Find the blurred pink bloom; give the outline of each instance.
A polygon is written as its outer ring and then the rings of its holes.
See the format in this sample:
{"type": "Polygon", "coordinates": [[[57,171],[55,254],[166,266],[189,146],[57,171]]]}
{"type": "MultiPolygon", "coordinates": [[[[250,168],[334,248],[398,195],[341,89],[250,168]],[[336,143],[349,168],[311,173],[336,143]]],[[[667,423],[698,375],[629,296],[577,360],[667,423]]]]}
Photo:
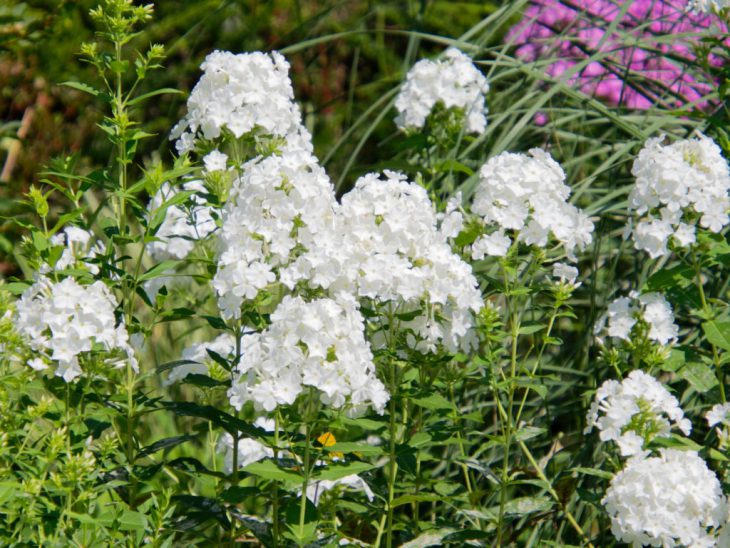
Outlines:
{"type": "MultiPolygon", "coordinates": [[[[702,109],[708,106],[703,97],[716,86],[711,77],[692,64],[698,59],[692,47],[698,43],[698,35],[710,29],[715,35],[728,33],[727,25],[716,16],[687,13],[687,0],[634,0],[620,20],[615,32],[605,35],[611,24],[621,13],[626,1],[615,0],[533,0],[525,11],[523,19],[510,30],[506,40],[517,45],[517,56],[525,60],[558,59],[547,66],[546,73],[555,79],[598,51],[606,55],[580,69],[567,80],[586,94],[600,98],[610,104],[645,110],[657,102],[672,108],[684,107],[688,103],[695,103],[694,107],[702,109]]],[[[716,54],[710,54],[708,61],[714,67],[722,66],[724,60],[716,54]]]]}

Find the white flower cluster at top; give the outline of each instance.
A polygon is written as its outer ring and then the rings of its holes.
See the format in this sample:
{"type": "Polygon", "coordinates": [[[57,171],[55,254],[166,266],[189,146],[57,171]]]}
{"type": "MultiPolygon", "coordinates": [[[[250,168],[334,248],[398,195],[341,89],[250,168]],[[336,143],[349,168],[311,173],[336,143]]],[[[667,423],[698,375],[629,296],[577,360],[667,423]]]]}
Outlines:
{"type": "Polygon", "coordinates": [[[176,146],[180,154],[194,149],[196,139],[203,138],[207,140],[218,139],[225,129],[238,138],[254,130],[259,130],[267,135],[284,136],[295,131],[299,125],[301,116],[298,106],[293,102],[293,89],[288,75],[289,65],[283,56],[277,52],[268,53],[256,52],[237,55],[229,52],[215,51],[208,55],[202,65],[203,75],[192,91],[187,103],[188,115],[176,125],[171,134],[171,139],[177,139],[176,146]]]}
{"type": "Polygon", "coordinates": [[[725,522],[727,515],[727,502],[717,478],[695,451],[684,451],[673,449],[661,449],[660,456],[650,457],[642,455],[629,459],[624,469],[613,478],[602,502],[612,520],[611,531],[617,539],[637,547],[642,546],[669,547],[680,546],[707,548],[718,545],[716,538],[717,528],[725,522]]]}
{"type": "Polygon", "coordinates": [[[688,247],[696,241],[696,224],[717,233],[728,223],[730,172],[718,146],[708,137],[700,134],[694,138],[663,145],[664,136],[649,139],[633,163],[632,173],[637,179],[629,197],[629,208],[635,215],[627,227],[627,234],[632,234],[636,249],[645,251],[653,258],[669,254],[668,245],[670,238],[677,247],[688,247]]]}
{"type": "Polygon", "coordinates": [[[435,105],[441,103],[446,108],[457,108],[463,110],[466,124],[465,130],[469,133],[482,133],[487,125],[486,115],[488,110],[485,104],[485,96],[489,89],[487,79],[474,65],[469,57],[455,48],[450,48],[445,51],[443,60],[420,60],[410,69],[397,97],[395,103],[398,114],[395,121],[400,129],[422,128],[435,105]]]}
{"type": "Polygon", "coordinates": [[[567,201],[571,191],[565,183],[565,173],[559,164],[544,150],[536,148],[529,151],[529,155],[505,152],[491,159],[481,167],[478,185],[471,210],[482,218],[485,224],[498,226],[497,231],[479,237],[472,246],[472,257],[477,261],[486,255],[505,256],[514,240],[545,248],[550,242],[552,237],[562,245],[568,258],[575,262],[575,249],[582,250],[592,241],[593,224],[585,214],[567,201]]]}
{"type": "Polygon", "coordinates": [[[118,304],[108,288],[99,280],[88,286],[82,286],[71,277],[55,283],[45,277],[41,277],[25,291],[17,303],[17,317],[16,328],[27,340],[32,349],[40,354],[28,364],[36,370],[46,369],[51,361],[58,362],[55,374],[70,382],[83,373],[78,357],[99,347],[107,352],[120,351],[124,358],[116,361],[118,367],[124,366],[126,359],[137,371],[137,363],[128,340],[128,334],[123,323],[117,324],[114,312],[118,304]]]}
{"type": "Polygon", "coordinates": [[[639,370],[634,370],[623,381],[607,380],[598,390],[587,415],[586,435],[595,427],[600,431],[599,436],[602,441],[616,441],[623,456],[640,454],[649,438],[669,436],[672,425],[676,426],[687,435],[691,432],[691,424],[682,411],[676,398],[669,393],[664,386],[653,377],[639,370]]]}
{"type": "Polygon", "coordinates": [[[730,8],[730,0],[688,0],[688,10],[697,12],[708,13],[706,14],[714,13],[727,8],[730,8]]]}
{"type": "Polygon", "coordinates": [[[594,333],[600,340],[604,333],[608,336],[627,341],[631,339],[632,330],[640,318],[649,326],[648,338],[662,345],[666,345],[677,340],[678,334],[678,328],[674,321],[674,317],[671,306],[664,296],[657,292],[651,292],[640,295],[632,291],[629,296],[616,299],[608,305],[606,313],[599,318],[594,328],[594,333]]]}
{"type": "Polygon", "coordinates": [[[364,323],[355,301],[335,300],[325,298],[307,302],[300,297],[286,296],[271,316],[271,324],[263,332],[246,335],[242,338],[241,358],[233,384],[229,392],[231,404],[239,410],[247,401],[252,401],[258,410],[272,411],[279,405],[292,404],[306,386],[317,388],[323,403],[339,409],[346,404],[356,409],[371,405],[381,413],[389,397],[385,387],[376,377],[372,353],[364,337],[364,323]]]}
{"type": "MultiPolygon", "coordinates": [[[[216,222],[212,215],[213,209],[207,205],[205,199],[201,196],[207,191],[200,181],[188,181],[181,186],[180,191],[193,192],[188,201],[191,205],[187,207],[183,204],[170,206],[166,209],[164,218],[155,235],[156,240],[147,244],[147,249],[154,259],[159,261],[169,259],[185,259],[193,249],[196,241],[203,239],[215,230],[216,222]]],[[[148,204],[148,218],[153,216],[156,211],[166,202],[174,198],[180,192],[168,183],[164,183],[148,204]]]]}

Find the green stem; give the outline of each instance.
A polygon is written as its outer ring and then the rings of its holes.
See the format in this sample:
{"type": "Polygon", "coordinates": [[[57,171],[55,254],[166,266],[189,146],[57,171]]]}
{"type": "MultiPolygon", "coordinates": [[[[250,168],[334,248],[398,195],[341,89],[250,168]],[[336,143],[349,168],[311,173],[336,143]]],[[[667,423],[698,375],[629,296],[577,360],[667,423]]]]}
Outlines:
{"type": "Polygon", "coordinates": [[[393,516],[393,505],[395,485],[398,467],[396,459],[396,403],[395,399],[396,387],[396,367],[395,363],[391,362],[391,384],[392,388],[389,406],[390,415],[389,419],[389,469],[388,484],[386,544],[387,548],[392,548],[393,516]]]}
{"type": "MultiPolygon", "coordinates": [[[[697,259],[695,254],[693,251],[692,256],[695,270],[696,284],[698,289],[703,311],[706,317],[706,320],[710,320],[712,315],[712,311],[707,301],[704,290],[702,281],[701,264],[697,259]]],[[[713,355],[713,360],[719,385],[720,394],[722,402],[726,402],[724,374],[720,360],[719,353],[716,346],[710,342],[713,355]]]]}
{"type": "Polygon", "coordinates": [[[307,491],[309,481],[310,469],[310,447],[311,427],[309,422],[307,421],[305,435],[305,451],[303,468],[304,476],[301,495],[299,521],[299,536],[300,540],[304,538],[304,531],[306,511],[307,491]]]}
{"type": "MultiPolygon", "coordinates": [[[[272,512],[272,533],[273,547],[277,548],[279,543],[279,523],[278,519],[279,509],[279,498],[278,483],[273,481],[272,512]]],[[[278,463],[279,441],[279,413],[277,408],[275,415],[275,429],[274,436],[275,440],[273,450],[274,463],[278,463]]]]}

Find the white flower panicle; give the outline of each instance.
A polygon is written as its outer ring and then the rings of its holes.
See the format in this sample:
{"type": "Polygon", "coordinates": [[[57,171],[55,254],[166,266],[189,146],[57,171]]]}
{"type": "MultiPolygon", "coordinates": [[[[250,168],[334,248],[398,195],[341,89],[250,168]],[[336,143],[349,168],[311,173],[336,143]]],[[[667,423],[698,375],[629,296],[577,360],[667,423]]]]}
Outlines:
{"type": "Polygon", "coordinates": [[[147,250],[155,260],[180,259],[186,258],[193,249],[196,242],[205,238],[216,229],[216,222],[213,214],[215,210],[208,205],[202,195],[206,193],[204,185],[199,181],[192,180],[184,183],[178,191],[168,183],[164,183],[148,204],[148,220],[152,218],[157,210],[166,202],[173,199],[180,191],[193,192],[188,199],[189,207],[184,204],[170,206],[166,209],[164,218],[155,235],[156,240],[147,244],[147,250]]]}
{"type": "Polygon", "coordinates": [[[422,352],[432,352],[441,344],[451,351],[471,348],[475,336],[473,332],[474,316],[484,304],[470,265],[453,252],[448,240],[454,236],[459,224],[455,203],[451,204],[444,215],[437,215],[424,187],[408,182],[402,174],[386,171],[382,178],[372,172],[358,179],[353,190],[343,196],[338,217],[341,231],[345,236],[344,245],[333,254],[332,261],[337,261],[345,281],[340,284],[359,296],[382,303],[392,302],[398,314],[422,310],[421,314],[400,324],[402,328],[413,330],[417,337],[410,336],[411,346],[422,352]]]}
{"type": "Polygon", "coordinates": [[[455,48],[446,49],[443,60],[420,60],[409,71],[397,97],[395,104],[398,114],[395,121],[398,127],[402,129],[423,128],[428,116],[439,102],[446,108],[457,108],[462,110],[465,116],[465,130],[469,133],[482,133],[487,125],[487,110],[485,96],[490,89],[486,78],[474,65],[469,57],[455,48]]]}
{"type": "Polygon", "coordinates": [[[672,449],[662,449],[658,457],[634,457],[627,462],[626,467],[613,478],[602,502],[611,519],[611,531],[619,541],[630,543],[635,547],[644,546],[668,547],[685,546],[698,548],[716,546],[716,530],[724,523],[727,515],[727,501],[722,492],[720,482],[697,452],[672,449]]]}
{"type": "Polygon", "coordinates": [[[706,414],[706,418],[709,428],[718,424],[730,425],[730,403],[715,404],[706,414]]]}
{"type": "Polygon", "coordinates": [[[370,405],[381,414],[389,396],[384,386],[376,377],[372,353],[364,337],[364,321],[353,300],[337,302],[327,298],[306,302],[300,297],[286,296],[271,316],[271,325],[261,333],[245,335],[242,340],[242,354],[229,395],[232,406],[238,409],[251,400],[256,408],[271,412],[278,406],[293,403],[306,386],[319,389],[321,402],[338,409],[346,405],[357,409],[370,405]]]}
{"type": "Polygon", "coordinates": [[[629,197],[630,221],[626,233],[632,235],[636,249],[646,251],[653,259],[669,253],[668,244],[671,239],[677,247],[688,247],[696,241],[696,225],[717,233],[728,223],[730,172],[718,146],[708,137],[698,133],[696,137],[664,145],[664,136],[649,139],[633,163],[632,172],[636,180],[629,197]]]}
{"type": "Polygon", "coordinates": [[[589,433],[595,426],[599,431],[599,436],[602,441],[616,441],[623,456],[639,454],[644,448],[645,442],[654,437],[669,437],[672,426],[676,426],[687,436],[691,430],[691,422],[685,418],[677,400],[664,386],[653,377],[639,370],[634,370],[622,381],[608,380],[598,389],[587,415],[587,425],[584,433],[589,433]]]}
{"type": "MultiPolygon", "coordinates": [[[[53,266],[53,270],[59,271],[64,269],[81,267],[96,275],[99,271],[99,266],[92,261],[106,252],[106,247],[100,240],[94,241],[92,233],[77,226],[69,225],[64,230],[53,235],[49,240],[50,244],[56,246],[61,246],[65,248],[60,257],[53,266]]],[[[52,269],[48,264],[42,264],[40,270],[40,274],[48,274],[52,269]]]]}
{"type": "Polygon", "coordinates": [[[126,356],[126,360],[117,361],[116,365],[121,368],[129,360],[136,372],[138,368],[124,323],[117,324],[114,312],[118,304],[107,287],[99,280],[88,286],[82,286],[71,277],[55,283],[46,278],[40,278],[22,294],[16,305],[17,315],[16,327],[19,333],[26,337],[32,349],[41,354],[28,364],[36,370],[46,369],[51,361],[58,362],[55,374],[70,382],[83,373],[79,363],[79,355],[95,350],[98,345],[109,353],[118,350],[126,356]]]}
{"type": "Polygon", "coordinates": [[[171,138],[177,139],[176,146],[180,154],[194,149],[196,139],[203,138],[207,140],[218,139],[224,129],[228,131],[238,138],[256,129],[267,135],[282,136],[295,132],[301,121],[300,110],[293,100],[293,89],[288,75],[289,64],[279,52],[266,53],[258,52],[239,54],[221,51],[215,51],[207,56],[201,67],[203,74],[191,93],[187,103],[187,114],[172,131],[171,138]]]}
{"type": "Polygon", "coordinates": [[[480,168],[479,181],[472,206],[473,213],[479,215],[487,226],[497,229],[490,234],[481,236],[472,246],[472,256],[476,261],[485,255],[504,256],[514,240],[544,248],[554,239],[562,245],[568,258],[575,262],[575,250],[583,250],[592,240],[593,224],[585,214],[567,201],[571,191],[565,183],[565,174],[560,165],[544,150],[537,148],[529,150],[529,155],[505,152],[491,159],[480,168]]]}
{"type": "Polygon", "coordinates": [[[187,375],[196,374],[208,375],[212,359],[208,351],[214,352],[225,359],[231,357],[235,352],[235,338],[229,333],[223,333],[211,342],[196,343],[184,349],[181,357],[181,361],[185,362],[173,368],[164,382],[166,386],[183,380],[187,375]]]}
{"type": "MultiPolygon", "coordinates": [[[[273,450],[255,439],[247,438],[238,439],[238,453],[237,466],[241,468],[265,458],[273,458],[274,455],[273,450]]],[[[234,442],[233,437],[228,433],[224,433],[219,440],[218,445],[218,451],[223,453],[224,457],[224,473],[231,474],[233,470],[233,464],[234,442]]],[[[275,420],[264,417],[259,417],[254,421],[254,425],[272,434],[275,430],[275,420]]]]}
{"type": "Polygon", "coordinates": [[[649,326],[648,338],[662,345],[666,345],[675,342],[678,336],[678,328],[674,321],[671,305],[661,293],[655,292],[646,293],[641,295],[632,291],[629,296],[618,298],[608,305],[607,312],[598,320],[593,332],[600,338],[604,333],[608,336],[627,341],[631,339],[632,330],[640,318],[649,326]]]}
{"type": "Polygon", "coordinates": [[[275,281],[281,281],[291,288],[304,277],[301,271],[305,258],[294,264],[297,259],[332,239],[336,204],[333,188],[326,174],[312,155],[295,147],[291,147],[283,154],[254,159],[244,164],[241,178],[235,181],[225,208],[219,243],[218,269],[213,281],[219,300],[219,306],[225,318],[239,317],[243,301],[255,299],[259,291],[275,281]]]}

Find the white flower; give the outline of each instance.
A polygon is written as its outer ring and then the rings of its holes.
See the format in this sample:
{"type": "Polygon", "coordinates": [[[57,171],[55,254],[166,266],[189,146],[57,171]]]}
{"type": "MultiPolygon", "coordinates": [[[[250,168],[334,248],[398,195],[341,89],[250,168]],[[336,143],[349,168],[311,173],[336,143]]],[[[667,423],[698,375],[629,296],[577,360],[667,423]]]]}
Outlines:
{"type": "Polygon", "coordinates": [[[588,433],[595,427],[600,431],[599,437],[603,441],[616,441],[623,456],[637,454],[643,449],[643,434],[648,431],[651,436],[665,437],[669,436],[671,427],[675,426],[688,436],[692,427],[689,420],[685,418],[676,398],[669,393],[664,386],[651,376],[639,370],[634,370],[621,382],[609,379],[598,389],[587,416],[587,425],[584,433],[588,433]]]}
{"type": "Polygon", "coordinates": [[[511,239],[505,235],[504,230],[499,230],[487,235],[482,235],[471,245],[471,255],[474,260],[482,260],[486,255],[502,257],[506,255],[512,243],[511,239]]]}
{"type": "Polygon", "coordinates": [[[709,428],[718,424],[730,425],[730,403],[715,404],[706,414],[706,417],[709,428]]]}
{"type": "Polygon", "coordinates": [[[372,352],[365,340],[363,318],[353,302],[337,302],[331,299],[319,299],[308,303],[299,297],[286,296],[271,316],[271,325],[261,333],[245,335],[242,340],[242,356],[228,394],[232,405],[239,410],[246,401],[253,401],[256,408],[269,412],[281,405],[292,404],[305,387],[317,388],[322,403],[336,408],[372,405],[381,414],[389,397],[384,385],[376,378],[372,352]]]}
{"type": "Polygon", "coordinates": [[[715,546],[715,532],[724,523],[727,513],[727,502],[717,478],[697,452],[671,449],[662,449],[659,457],[634,457],[627,462],[626,467],[613,478],[602,503],[611,519],[611,531],[618,540],[638,547],[643,545],[670,547],[679,546],[706,547],[715,546]]]}
{"type": "Polygon", "coordinates": [[[238,138],[257,128],[266,135],[285,136],[294,131],[300,125],[301,117],[299,109],[293,100],[293,89],[288,75],[289,64],[279,52],[268,53],[256,52],[236,55],[229,52],[215,51],[207,56],[201,67],[203,74],[191,93],[187,103],[188,112],[185,118],[178,123],[171,133],[171,139],[177,139],[176,147],[181,154],[193,149],[197,138],[218,139],[224,129],[238,138]]]}
{"type": "MultiPolygon", "coordinates": [[[[81,286],[72,277],[56,283],[42,277],[25,291],[17,303],[16,327],[19,333],[26,337],[31,348],[44,356],[45,360],[57,362],[56,375],[63,377],[66,382],[70,382],[82,373],[78,360],[79,355],[92,351],[95,345],[101,345],[108,353],[119,349],[136,371],[138,366],[123,323],[117,324],[115,314],[117,302],[107,287],[99,280],[88,286],[81,286]]],[[[45,361],[38,356],[28,363],[35,370],[45,369],[45,361]]],[[[127,362],[123,361],[114,365],[121,367],[127,362]]]]}
{"type": "Polygon", "coordinates": [[[186,362],[173,368],[164,382],[163,385],[167,386],[175,382],[179,382],[191,374],[200,374],[207,375],[209,372],[209,364],[213,361],[208,351],[211,351],[226,359],[235,353],[235,338],[229,333],[220,334],[213,342],[196,343],[183,350],[182,354],[181,361],[186,362]]]}
{"type": "Polygon", "coordinates": [[[554,264],[552,273],[553,277],[558,279],[561,282],[577,287],[580,283],[576,284],[576,280],[579,274],[579,272],[577,268],[567,264],[558,262],[554,264]]]}
{"type": "MultiPolygon", "coordinates": [[[[237,466],[241,468],[265,458],[272,458],[274,455],[273,450],[255,439],[247,438],[241,438],[238,442],[238,453],[237,466]]],[[[232,473],[233,467],[234,439],[229,433],[224,433],[218,441],[218,451],[224,453],[224,471],[228,474],[232,473]]],[[[273,419],[269,419],[265,417],[260,417],[255,420],[254,425],[267,431],[273,433],[275,429],[275,423],[273,419]]]]}
{"type": "Polygon", "coordinates": [[[359,475],[353,474],[336,480],[322,480],[309,483],[307,487],[307,497],[316,507],[323,493],[339,487],[344,487],[363,492],[370,502],[374,499],[374,494],[367,483],[359,475]]]}
{"type": "Polygon", "coordinates": [[[485,104],[485,96],[489,89],[488,82],[482,73],[475,67],[470,58],[455,48],[448,48],[442,61],[419,60],[409,71],[394,104],[399,113],[395,121],[400,129],[422,128],[435,105],[440,102],[446,108],[457,108],[463,110],[466,120],[466,131],[470,133],[482,133],[487,125],[486,115],[488,110],[485,104]]]}
{"type": "MultiPolygon", "coordinates": [[[[585,214],[567,201],[571,190],[565,183],[565,173],[557,162],[543,149],[530,149],[529,155],[505,152],[491,159],[480,168],[479,180],[471,210],[481,217],[485,225],[499,227],[499,241],[492,235],[492,250],[501,253],[505,248],[504,231],[514,231],[514,236],[518,241],[544,248],[554,239],[562,245],[568,258],[572,261],[576,260],[575,249],[582,250],[592,241],[593,224],[585,214]]],[[[476,244],[478,257],[486,243],[480,242],[476,244]]]]}
{"type": "MultiPolygon", "coordinates": [[[[196,241],[202,240],[216,229],[216,223],[213,215],[214,209],[208,206],[202,196],[206,191],[205,187],[198,181],[188,181],[181,186],[182,191],[194,192],[188,199],[188,205],[180,204],[167,207],[165,211],[164,218],[155,235],[156,240],[147,244],[147,250],[156,260],[175,259],[184,259],[193,250],[196,241]]],[[[148,219],[152,220],[162,205],[175,197],[179,192],[168,183],[164,183],[148,205],[148,219]]]]}
{"type": "Polygon", "coordinates": [[[678,338],[678,328],[674,321],[671,305],[661,293],[654,292],[646,293],[642,295],[633,292],[627,297],[617,298],[608,305],[606,314],[596,323],[595,335],[600,335],[604,330],[608,336],[624,340],[630,340],[632,330],[639,318],[643,319],[649,326],[648,338],[662,345],[673,343],[678,338]]]}
{"type": "Polygon", "coordinates": [[[227,169],[227,163],[228,157],[226,154],[222,153],[217,150],[213,150],[203,158],[204,165],[207,172],[224,171],[227,169]]]}
{"type": "Polygon", "coordinates": [[[629,196],[630,223],[627,228],[628,233],[632,232],[636,249],[645,250],[653,259],[669,253],[667,245],[671,237],[678,247],[691,246],[696,241],[695,230],[696,224],[713,232],[719,232],[729,221],[727,212],[729,208],[730,172],[719,148],[712,139],[698,133],[696,138],[677,141],[663,146],[664,135],[648,140],[633,163],[632,173],[637,180],[629,196]]]}
{"type": "MultiPolygon", "coordinates": [[[[49,240],[52,245],[65,247],[61,255],[53,266],[53,270],[59,271],[71,268],[83,268],[94,274],[98,274],[99,267],[93,260],[104,255],[106,251],[105,245],[100,241],[94,242],[93,236],[90,232],[73,225],[68,225],[60,232],[53,235],[49,240]]],[[[51,270],[51,265],[43,264],[40,268],[40,274],[48,274],[51,270]]]]}
{"type": "Polygon", "coordinates": [[[688,11],[700,12],[708,14],[716,13],[722,10],[730,7],[730,0],[688,0],[688,5],[687,7],[688,11]]]}

